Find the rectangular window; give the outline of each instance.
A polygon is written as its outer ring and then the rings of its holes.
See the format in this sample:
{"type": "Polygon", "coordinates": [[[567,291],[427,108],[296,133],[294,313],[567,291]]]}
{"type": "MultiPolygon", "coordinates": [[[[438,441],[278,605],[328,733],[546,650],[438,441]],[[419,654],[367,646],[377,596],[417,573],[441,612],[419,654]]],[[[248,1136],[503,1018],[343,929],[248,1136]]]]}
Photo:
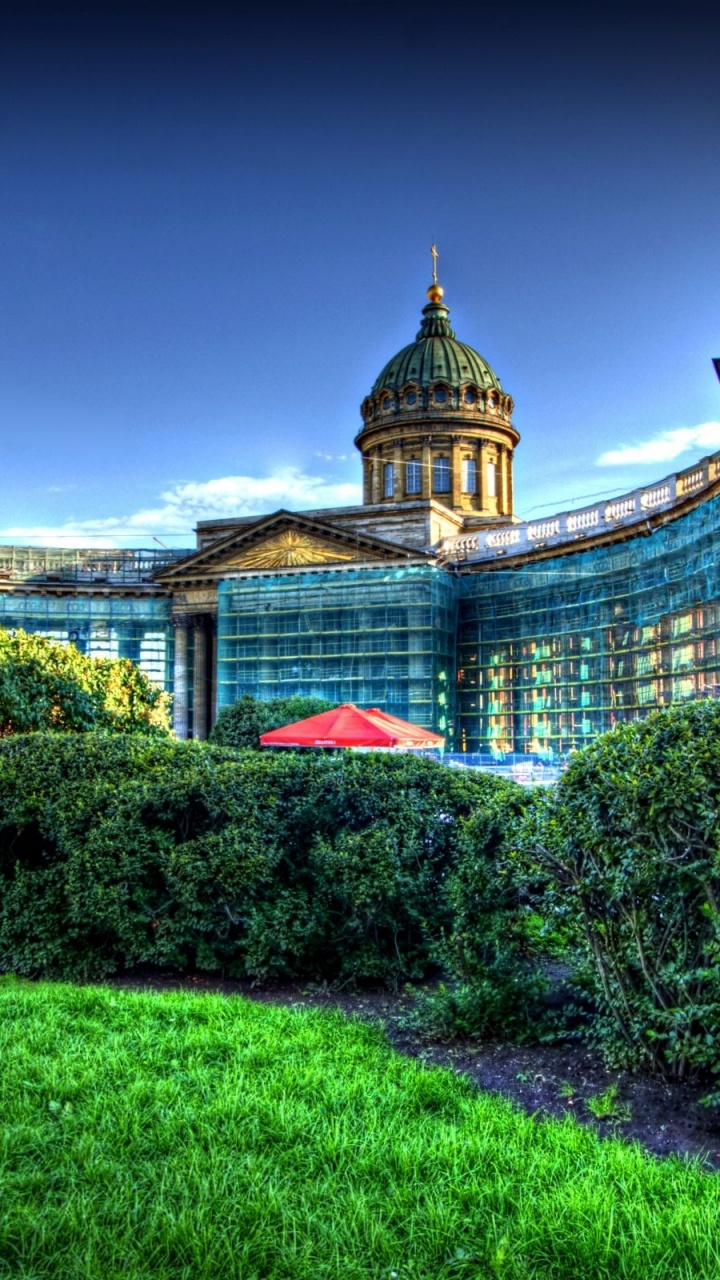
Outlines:
{"type": "Polygon", "coordinates": [[[394,496],[394,463],[384,463],[383,472],[383,496],[386,498],[394,496]]]}
{"type": "Polygon", "coordinates": [[[410,459],[406,465],[406,491],[408,495],[421,493],[421,462],[417,459],[410,459]]]}
{"type": "Polygon", "coordinates": [[[470,458],[462,459],[462,489],[463,493],[473,495],[477,493],[477,464],[475,460],[470,458]]]}
{"type": "Polygon", "coordinates": [[[447,457],[436,457],[433,461],[433,490],[438,493],[446,493],[450,492],[450,459],[447,457]]]}
{"type": "Polygon", "coordinates": [[[487,497],[496,497],[496,467],[494,463],[491,462],[487,464],[487,497]]]}

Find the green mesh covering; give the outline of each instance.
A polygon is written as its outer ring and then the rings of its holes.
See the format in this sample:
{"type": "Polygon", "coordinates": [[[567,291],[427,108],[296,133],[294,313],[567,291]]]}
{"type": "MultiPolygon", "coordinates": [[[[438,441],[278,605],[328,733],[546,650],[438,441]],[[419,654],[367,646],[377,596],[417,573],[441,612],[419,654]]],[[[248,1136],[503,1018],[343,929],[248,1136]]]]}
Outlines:
{"type": "Polygon", "coordinates": [[[447,733],[453,719],[456,612],[456,584],[450,576],[431,565],[414,567],[308,572],[223,581],[220,585],[218,625],[218,704],[221,709],[247,693],[264,700],[294,694],[325,697],[337,703],[351,701],[364,707],[377,706],[420,726],[447,733]]]}
{"type": "Polygon", "coordinates": [[[518,568],[462,576],[458,641],[458,749],[472,751],[492,749],[552,753],[577,748],[619,721],[637,718],[651,709],[688,698],[717,695],[720,688],[720,568],[717,561],[717,538],[720,525],[720,498],[715,498],[665,527],[612,546],[560,557],[518,568]]]}
{"type": "Polygon", "coordinates": [[[147,598],[70,596],[56,597],[9,594],[0,594],[0,626],[9,629],[21,629],[65,642],[72,642],[85,654],[100,657],[126,657],[137,663],[151,678],[168,691],[172,691],[173,631],[170,618],[171,599],[147,598]]]}

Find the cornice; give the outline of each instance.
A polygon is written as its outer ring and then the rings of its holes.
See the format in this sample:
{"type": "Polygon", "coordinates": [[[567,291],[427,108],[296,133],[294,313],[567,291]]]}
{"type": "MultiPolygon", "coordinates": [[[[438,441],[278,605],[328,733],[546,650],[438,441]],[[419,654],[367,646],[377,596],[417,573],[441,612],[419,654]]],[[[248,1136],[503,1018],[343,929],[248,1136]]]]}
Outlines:
{"type": "Polygon", "coordinates": [[[505,421],[490,415],[466,416],[457,409],[442,416],[438,414],[416,415],[407,418],[389,417],[382,421],[373,421],[364,425],[355,438],[354,443],[361,453],[365,453],[379,442],[386,442],[399,438],[406,442],[428,438],[430,443],[439,443],[444,437],[460,432],[477,440],[481,438],[498,440],[503,442],[510,441],[513,448],[518,444],[521,438],[519,433],[510,421],[505,421]]]}

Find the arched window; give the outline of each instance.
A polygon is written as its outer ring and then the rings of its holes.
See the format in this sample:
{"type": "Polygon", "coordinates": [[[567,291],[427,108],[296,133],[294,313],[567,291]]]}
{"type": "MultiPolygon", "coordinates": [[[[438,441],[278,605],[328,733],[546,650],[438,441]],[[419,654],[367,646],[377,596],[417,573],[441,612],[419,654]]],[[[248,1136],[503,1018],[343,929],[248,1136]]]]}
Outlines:
{"type": "Polygon", "coordinates": [[[450,492],[450,461],[449,457],[444,457],[435,457],[433,461],[433,490],[437,493],[446,493],[450,492]]]}
{"type": "Polygon", "coordinates": [[[391,462],[383,464],[383,496],[386,498],[394,496],[394,464],[391,462]]]}
{"type": "Polygon", "coordinates": [[[406,468],[406,494],[412,495],[421,493],[421,465],[420,460],[414,458],[407,461],[406,468]]]}

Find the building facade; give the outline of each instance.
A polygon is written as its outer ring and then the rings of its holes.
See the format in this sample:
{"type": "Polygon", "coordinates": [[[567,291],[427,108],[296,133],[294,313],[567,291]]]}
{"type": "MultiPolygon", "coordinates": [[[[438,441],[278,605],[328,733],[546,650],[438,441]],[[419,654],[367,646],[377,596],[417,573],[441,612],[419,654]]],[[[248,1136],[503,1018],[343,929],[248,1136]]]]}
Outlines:
{"type": "Polygon", "coordinates": [[[219,710],[246,693],[265,699],[297,693],[376,706],[438,732],[458,751],[565,753],[619,722],[682,699],[715,695],[720,688],[720,453],[618,499],[524,524],[513,515],[512,457],[520,438],[512,422],[513,402],[485,359],[455,338],[440,285],[433,281],[416,339],[387,363],[361,406],[362,426],[356,440],[363,464],[363,506],[199,522],[196,548],[178,551],[0,548],[0,626],[30,630],[73,644],[91,655],[129,657],[173,695],[176,734],[205,739],[219,710]]]}

